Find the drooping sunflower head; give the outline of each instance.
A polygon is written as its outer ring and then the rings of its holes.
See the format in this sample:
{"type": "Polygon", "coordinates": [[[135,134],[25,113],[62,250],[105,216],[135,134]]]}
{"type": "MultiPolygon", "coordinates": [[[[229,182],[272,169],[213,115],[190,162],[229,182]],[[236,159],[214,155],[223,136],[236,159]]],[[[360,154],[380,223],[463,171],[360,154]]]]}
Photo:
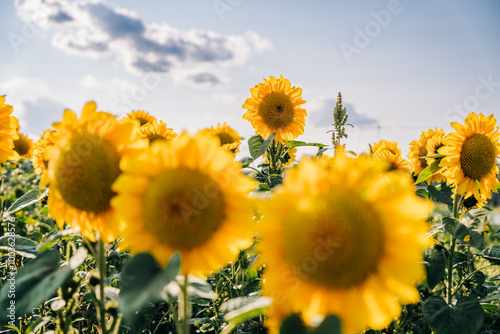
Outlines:
{"type": "Polygon", "coordinates": [[[157,140],[162,140],[171,141],[175,139],[177,135],[171,128],[167,128],[167,124],[162,121],[158,121],[155,119],[141,126],[138,132],[140,136],[149,140],[150,144],[157,140]]]}
{"type": "Polygon", "coordinates": [[[250,90],[252,96],[246,100],[242,107],[248,110],[243,116],[244,119],[250,121],[256,133],[267,139],[272,133],[276,132],[275,141],[283,142],[292,140],[304,133],[306,110],[300,107],[306,102],[301,98],[302,89],[291,85],[290,81],[281,76],[277,79],[271,76],[268,80],[264,78],[264,84],[260,83],[250,90]]]}
{"type": "Polygon", "coordinates": [[[371,147],[371,152],[369,153],[375,154],[381,151],[382,151],[386,150],[395,155],[400,154],[401,154],[401,150],[398,146],[398,142],[383,140],[378,141],[380,142],[374,143],[371,147]]]}
{"type": "Polygon", "coordinates": [[[70,110],[65,111],[62,122],[53,124],[58,134],[52,137],[54,144],[46,147],[46,157],[48,161],[48,171],[51,184],[48,204],[50,213],[54,217],[61,229],[66,222],[74,228],[80,228],[82,235],[91,240],[95,240],[95,232],[99,233],[101,239],[106,242],[114,240],[117,236],[114,224],[115,213],[110,204],[110,200],[115,194],[111,188],[112,184],[121,173],[119,165],[121,157],[126,153],[131,154],[147,147],[148,143],[145,139],[140,139],[137,132],[139,126],[137,122],[125,119],[118,121],[109,113],[97,112],[95,103],[89,102],[84,107],[80,119],[70,110]]]}
{"type": "Polygon", "coordinates": [[[19,132],[18,133],[18,139],[14,140],[14,149],[18,154],[20,157],[27,158],[31,157],[32,154],[34,149],[34,142],[27,136],[19,132]]]}
{"type": "Polygon", "coordinates": [[[34,147],[32,155],[33,165],[35,169],[35,175],[43,174],[43,175],[40,181],[40,185],[43,186],[47,185],[50,181],[48,173],[48,161],[45,155],[46,147],[54,145],[54,138],[57,134],[57,131],[53,129],[49,129],[44,131],[42,135],[37,142],[34,147]]]}
{"type": "Polygon", "coordinates": [[[497,187],[499,183],[497,176],[499,171],[496,161],[500,154],[499,130],[493,115],[486,117],[482,114],[470,113],[466,118],[464,124],[456,123],[451,123],[452,127],[457,131],[447,135],[445,141],[445,146],[438,149],[438,153],[446,155],[441,161],[440,166],[449,168],[443,173],[449,183],[455,186],[458,194],[465,194],[466,198],[474,195],[478,201],[482,201],[482,195],[488,199],[491,198],[491,192],[497,192],[497,187]]]}
{"type": "Polygon", "coordinates": [[[112,205],[120,214],[124,233],[123,242],[130,247],[132,252],[151,252],[160,264],[165,265],[172,254],[177,251],[182,255],[182,273],[206,274],[231,260],[239,251],[251,245],[252,202],[248,194],[255,186],[254,182],[242,174],[240,166],[229,152],[221,149],[217,138],[199,133],[192,137],[185,133],[173,142],[156,142],[146,151],[136,158],[125,157],[122,164],[124,172],[118,179],[112,188],[118,194],[112,201],[112,205]]]}
{"type": "Polygon", "coordinates": [[[224,149],[234,154],[239,153],[239,148],[241,136],[238,133],[238,132],[229,126],[224,122],[221,126],[220,122],[216,127],[207,128],[200,131],[207,135],[214,136],[218,138],[220,142],[220,146],[224,149]]]}
{"type": "MultiPolygon", "coordinates": [[[[419,139],[415,140],[410,143],[410,150],[407,156],[410,161],[410,168],[414,176],[418,176],[429,164],[429,158],[424,158],[430,154],[428,150],[427,145],[430,139],[436,136],[440,131],[444,133],[443,130],[438,130],[436,127],[436,130],[429,129],[428,131],[423,131],[419,139]]],[[[427,184],[431,184],[432,182],[436,180],[437,174],[426,180],[427,184]]]]}
{"type": "Polygon", "coordinates": [[[139,120],[140,124],[140,126],[142,126],[146,124],[155,120],[157,120],[156,117],[155,117],[151,115],[147,112],[143,111],[132,111],[126,115],[128,118],[135,119],[139,120]]]}
{"type": "Polygon", "coordinates": [[[429,241],[426,237],[427,225],[424,220],[431,206],[416,196],[408,178],[400,173],[384,173],[385,165],[366,156],[352,159],[339,152],[334,158],[320,162],[303,158],[298,168],[289,170],[282,186],[269,201],[262,204],[263,221],[259,224],[260,253],[266,268],[263,294],[274,298],[274,305],[269,317],[269,327],[276,329],[284,316],[294,312],[300,314],[309,326],[318,318],[333,314],[340,316],[344,333],[355,333],[368,326],[374,329],[385,328],[401,311],[400,303],[418,302],[419,294],[413,284],[423,278],[422,254],[429,241]]]}
{"type": "Polygon", "coordinates": [[[410,164],[403,158],[401,154],[393,154],[388,150],[382,150],[372,155],[375,160],[385,162],[387,165],[387,171],[398,171],[406,173],[410,173],[410,164]]]}
{"type": "Polygon", "coordinates": [[[14,140],[18,139],[17,129],[18,127],[18,123],[17,119],[13,116],[11,116],[13,110],[12,106],[5,104],[5,95],[0,97],[0,163],[4,164],[8,160],[19,160],[19,155],[14,149],[14,140]]]}

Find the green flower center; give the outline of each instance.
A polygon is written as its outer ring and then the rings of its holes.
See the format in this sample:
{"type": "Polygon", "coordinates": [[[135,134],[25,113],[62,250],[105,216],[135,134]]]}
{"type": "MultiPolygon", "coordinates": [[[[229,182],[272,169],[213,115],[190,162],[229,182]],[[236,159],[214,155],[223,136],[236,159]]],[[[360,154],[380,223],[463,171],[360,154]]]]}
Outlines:
{"type": "Polygon", "coordinates": [[[120,156],[114,147],[109,142],[104,139],[88,133],[76,133],[62,150],[55,167],[55,178],[52,182],[66,203],[79,210],[97,214],[105,211],[110,208],[110,199],[116,194],[112,191],[111,186],[120,173],[119,164],[120,156]]]}
{"type": "Polygon", "coordinates": [[[358,285],[367,279],[370,274],[375,272],[383,251],[384,236],[383,229],[379,216],[370,203],[362,199],[360,195],[353,192],[338,192],[331,193],[316,199],[311,210],[295,213],[288,219],[284,235],[285,258],[291,265],[296,275],[305,280],[332,289],[342,289],[358,285]]]}
{"type": "Polygon", "coordinates": [[[182,168],[167,170],[152,180],[150,186],[145,193],[143,214],[145,227],[160,241],[172,248],[184,250],[188,250],[205,244],[219,228],[226,217],[224,196],[219,186],[209,176],[198,171],[182,168]]]}
{"type": "Polygon", "coordinates": [[[259,114],[265,124],[274,129],[282,129],[291,124],[294,118],[294,107],[290,97],[283,93],[279,92],[272,92],[264,97],[259,107],[259,114]]]}
{"type": "Polygon", "coordinates": [[[29,152],[30,148],[30,147],[29,143],[25,140],[21,138],[19,139],[14,141],[14,150],[21,156],[25,155],[29,152]]]}
{"type": "Polygon", "coordinates": [[[223,132],[220,132],[216,133],[216,135],[219,139],[222,147],[223,145],[233,143],[234,141],[232,137],[232,136],[227,133],[223,132]]]}
{"type": "Polygon", "coordinates": [[[480,180],[488,175],[492,170],[495,164],[496,157],[495,152],[495,146],[488,137],[483,134],[474,134],[466,138],[462,146],[460,157],[460,164],[465,176],[473,180],[480,180]]]}

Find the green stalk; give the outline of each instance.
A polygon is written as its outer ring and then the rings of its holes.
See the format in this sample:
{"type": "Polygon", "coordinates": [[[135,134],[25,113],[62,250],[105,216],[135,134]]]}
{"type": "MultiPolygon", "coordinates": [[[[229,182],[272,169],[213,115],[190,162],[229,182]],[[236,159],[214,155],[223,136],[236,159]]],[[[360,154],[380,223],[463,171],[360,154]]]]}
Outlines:
{"type": "MultiPolygon", "coordinates": [[[[451,244],[449,252],[448,271],[447,279],[448,283],[447,288],[447,303],[452,306],[452,300],[453,292],[452,294],[453,276],[454,256],[456,245],[456,238],[453,236],[451,236],[451,244]]],[[[455,194],[453,202],[453,218],[458,219],[459,217],[459,209],[462,203],[464,195],[458,196],[455,189],[455,194]]]]}
{"type": "Polygon", "coordinates": [[[181,288],[183,301],[183,305],[178,306],[183,308],[183,313],[182,311],[183,316],[182,329],[182,334],[189,334],[189,327],[190,317],[188,305],[188,289],[189,283],[187,274],[185,274],[185,278],[184,283],[180,286],[181,288]]]}
{"type": "Polygon", "coordinates": [[[105,247],[104,243],[100,237],[98,243],[99,246],[97,259],[98,265],[99,276],[99,280],[100,297],[98,302],[99,306],[100,319],[101,325],[101,334],[107,334],[106,320],[105,309],[105,299],[104,288],[106,283],[105,280],[106,273],[105,268],[105,247]]]}

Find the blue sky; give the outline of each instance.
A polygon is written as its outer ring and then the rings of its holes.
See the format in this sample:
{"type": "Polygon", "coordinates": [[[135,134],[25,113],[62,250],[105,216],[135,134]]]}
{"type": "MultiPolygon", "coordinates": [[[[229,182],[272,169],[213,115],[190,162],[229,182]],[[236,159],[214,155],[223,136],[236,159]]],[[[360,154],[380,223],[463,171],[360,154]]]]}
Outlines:
{"type": "Polygon", "coordinates": [[[382,139],[398,141],[404,153],[408,151],[408,142],[419,137],[422,131],[437,127],[450,131],[450,121],[462,122],[469,111],[500,117],[500,4],[497,0],[471,1],[425,1],[421,0],[361,1],[274,1],[218,0],[167,1],[149,0],[1,0],[0,5],[0,95],[7,94],[6,103],[14,105],[14,114],[20,119],[22,130],[36,139],[51,123],[60,120],[65,107],[79,112],[86,101],[95,100],[99,109],[122,115],[133,110],[144,110],[164,121],[178,133],[187,130],[193,133],[198,129],[226,122],[246,138],[254,134],[251,125],[241,118],[245,110],[240,107],[250,95],[249,89],[270,76],[284,75],[292,84],[303,89],[304,108],[308,111],[305,133],[300,140],[328,143],[336,95],[340,91],[354,127],[348,129],[347,148],[359,153],[368,149],[368,144],[382,139]]]}

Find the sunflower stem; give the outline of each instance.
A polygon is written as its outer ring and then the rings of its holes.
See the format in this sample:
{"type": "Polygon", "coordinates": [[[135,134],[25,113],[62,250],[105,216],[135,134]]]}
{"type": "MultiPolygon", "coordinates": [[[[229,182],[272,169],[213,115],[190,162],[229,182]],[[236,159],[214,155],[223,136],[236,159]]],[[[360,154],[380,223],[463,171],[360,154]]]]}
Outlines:
{"type": "Polygon", "coordinates": [[[182,304],[183,305],[179,304],[179,313],[182,318],[182,323],[181,330],[182,334],[189,334],[190,311],[188,305],[188,289],[189,283],[187,274],[185,274],[184,277],[184,283],[180,285],[181,290],[182,294],[182,304]]]}
{"type": "MultiPolygon", "coordinates": [[[[448,283],[447,288],[447,303],[452,306],[453,295],[452,291],[453,279],[454,254],[455,253],[456,243],[457,239],[453,236],[451,236],[451,244],[449,252],[448,271],[447,279],[448,283]]],[[[459,210],[461,205],[463,202],[464,195],[460,196],[456,193],[456,188],[455,191],[455,195],[453,201],[453,218],[458,219],[459,217],[459,210]]]]}
{"type": "Polygon", "coordinates": [[[105,280],[106,275],[105,268],[105,247],[104,243],[99,236],[98,245],[98,252],[97,257],[99,276],[99,298],[98,303],[100,316],[101,328],[101,334],[107,334],[106,318],[105,309],[105,297],[104,288],[106,283],[105,280]]]}

